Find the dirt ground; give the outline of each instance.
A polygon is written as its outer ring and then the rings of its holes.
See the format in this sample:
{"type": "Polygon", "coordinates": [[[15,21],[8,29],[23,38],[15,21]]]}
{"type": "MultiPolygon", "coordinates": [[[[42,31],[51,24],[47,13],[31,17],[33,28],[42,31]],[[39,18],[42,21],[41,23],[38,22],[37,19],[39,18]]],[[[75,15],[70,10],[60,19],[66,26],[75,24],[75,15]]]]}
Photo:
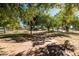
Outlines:
{"type": "MultiPolygon", "coordinates": [[[[18,43],[13,40],[8,40],[12,38],[1,38],[0,41],[0,55],[6,55],[6,56],[10,55],[14,55],[18,53],[19,52],[23,52],[24,50],[27,54],[28,52],[28,50],[29,52],[32,47],[33,49],[33,43],[30,39],[30,41],[22,42],[18,43]]],[[[76,49],[75,52],[78,56],[79,54],[79,33],[78,35],[79,31],[70,31],[70,33],[65,34],[69,36],[68,37],[64,36],[58,36],[56,37],[44,38],[47,39],[45,43],[44,44],[44,45],[49,44],[52,42],[55,43],[59,44],[63,44],[65,40],[69,40],[71,44],[75,46],[76,49]],[[50,40],[49,41],[49,39],[50,39],[50,40]]],[[[38,47],[40,46],[35,46],[38,47]]],[[[45,35],[46,35],[46,34],[45,33],[45,35]]]]}

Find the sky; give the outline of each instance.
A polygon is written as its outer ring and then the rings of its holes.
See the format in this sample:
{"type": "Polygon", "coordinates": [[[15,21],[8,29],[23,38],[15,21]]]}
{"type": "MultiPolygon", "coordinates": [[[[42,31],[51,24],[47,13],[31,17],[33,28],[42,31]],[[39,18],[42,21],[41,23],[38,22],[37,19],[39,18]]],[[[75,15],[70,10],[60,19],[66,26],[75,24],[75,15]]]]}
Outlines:
{"type": "Polygon", "coordinates": [[[77,16],[79,16],[79,11],[78,11],[74,14],[77,16]]]}
{"type": "Polygon", "coordinates": [[[23,29],[24,26],[21,20],[20,25],[23,29]]]}
{"type": "Polygon", "coordinates": [[[60,9],[54,8],[52,9],[51,9],[49,13],[50,13],[51,16],[53,16],[60,12],[60,9]]]}
{"type": "MultiPolygon", "coordinates": [[[[60,10],[61,9],[58,9],[54,7],[55,8],[50,9],[50,10],[49,12],[51,16],[53,16],[57,14],[60,10]]],[[[22,7],[24,6],[23,10],[25,8],[26,9],[27,8],[27,4],[24,4],[22,7]]]]}

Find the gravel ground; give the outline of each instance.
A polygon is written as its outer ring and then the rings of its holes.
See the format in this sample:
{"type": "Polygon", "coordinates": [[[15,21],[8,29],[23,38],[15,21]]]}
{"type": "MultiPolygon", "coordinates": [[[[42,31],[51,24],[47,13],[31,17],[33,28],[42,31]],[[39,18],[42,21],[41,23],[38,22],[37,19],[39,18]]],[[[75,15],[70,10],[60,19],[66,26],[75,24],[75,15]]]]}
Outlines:
{"type": "MultiPolygon", "coordinates": [[[[14,42],[16,41],[5,41],[5,38],[1,39],[0,40],[0,55],[14,55],[19,53],[20,52],[24,52],[28,53],[29,50],[33,48],[33,43],[34,42],[30,41],[19,43],[14,42]]],[[[47,40],[47,43],[46,41],[44,45],[40,45],[34,46],[38,48],[40,46],[44,46],[53,42],[53,43],[62,44],[63,44],[65,40],[69,40],[71,44],[75,46],[76,50],[75,51],[76,55],[79,55],[79,35],[77,34],[69,34],[68,33],[69,37],[54,37],[56,38],[51,37],[51,40],[47,40]]],[[[79,33],[79,31],[75,31],[75,33],[79,33]]],[[[6,38],[9,39],[11,38],[6,38]]],[[[49,38],[48,37],[48,39],[49,39],[49,38]]]]}

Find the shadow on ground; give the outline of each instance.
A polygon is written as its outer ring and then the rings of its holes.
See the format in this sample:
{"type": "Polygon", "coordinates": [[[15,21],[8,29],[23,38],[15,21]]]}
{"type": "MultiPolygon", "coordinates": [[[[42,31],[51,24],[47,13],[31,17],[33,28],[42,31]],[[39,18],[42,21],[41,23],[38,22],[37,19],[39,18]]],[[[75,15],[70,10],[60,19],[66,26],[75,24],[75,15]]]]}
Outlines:
{"type": "Polygon", "coordinates": [[[26,55],[31,56],[31,55],[38,56],[75,56],[74,49],[75,51],[75,47],[74,46],[70,44],[68,40],[67,40],[63,43],[65,44],[57,44],[53,43],[46,46],[38,49],[34,51],[31,51],[26,55]]]}
{"type": "MultiPolygon", "coordinates": [[[[46,39],[47,41],[47,37],[50,41],[51,37],[55,38],[56,37],[69,37],[71,36],[67,35],[67,33],[65,34],[66,33],[56,32],[48,32],[50,33],[46,32],[41,32],[43,33],[35,33],[31,35],[29,34],[10,34],[0,35],[1,40],[3,38],[11,38],[11,40],[15,40],[17,42],[21,42],[30,41],[28,40],[36,42],[34,41],[38,42],[36,41],[42,41],[43,43],[46,39]]],[[[69,34],[70,33],[68,33],[68,34],[69,34]]]]}
{"type": "Polygon", "coordinates": [[[47,40],[48,37],[50,41],[51,37],[55,38],[56,37],[71,37],[67,34],[78,35],[79,35],[79,33],[67,32],[69,33],[65,32],[48,32],[50,33],[46,32],[41,32],[43,33],[35,33],[31,35],[29,34],[10,34],[0,35],[1,40],[3,38],[11,38],[11,39],[16,41],[17,42],[22,42],[30,40],[33,41],[43,41],[47,40]]]}

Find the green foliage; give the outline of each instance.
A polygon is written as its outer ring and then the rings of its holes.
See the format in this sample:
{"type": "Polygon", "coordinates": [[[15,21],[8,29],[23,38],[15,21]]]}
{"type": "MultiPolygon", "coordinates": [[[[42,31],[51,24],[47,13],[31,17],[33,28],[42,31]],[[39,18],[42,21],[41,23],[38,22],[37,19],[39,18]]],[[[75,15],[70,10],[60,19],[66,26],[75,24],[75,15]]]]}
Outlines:
{"type": "Polygon", "coordinates": [[[47,28],[49,31],[51,27],[52,28],[56,28],[63,27],[61,28],[66,27],[64,28],[68,27],[68,29],[71,25],[72,26],[75,28],[79,28],[79,20],[77,19],[79,19],[77,16],[76,18],[74,14],[79,8],[79,4],[68,4],[70,3],[65,4],[61,4],[49,3],[51,4],[47,3],[43,4],[42,3],[36,4],[38,3],[30,4],[32,3],[24,4],[26,3],[18,4],[20,3],[16,4],[12,4],[14,3],[10,4],[6,3],[7,4],[0,4],[0,26],[4,27],[13,28],[11,29],[16,29],[20,27],[19,23],[22,21],[24,26],[26,25],[30,27],[31,31],[32,31],[32,30],[35,26],[39,26],[43,27],[43,26],[47,28]],[[52,16],[48,14],[50,9],[52,9],[53,8],[59,8],[60,10],[60,12],[54,16],[52,16]],[[73,25],[74,22],[75,25],[73,25]]]}

